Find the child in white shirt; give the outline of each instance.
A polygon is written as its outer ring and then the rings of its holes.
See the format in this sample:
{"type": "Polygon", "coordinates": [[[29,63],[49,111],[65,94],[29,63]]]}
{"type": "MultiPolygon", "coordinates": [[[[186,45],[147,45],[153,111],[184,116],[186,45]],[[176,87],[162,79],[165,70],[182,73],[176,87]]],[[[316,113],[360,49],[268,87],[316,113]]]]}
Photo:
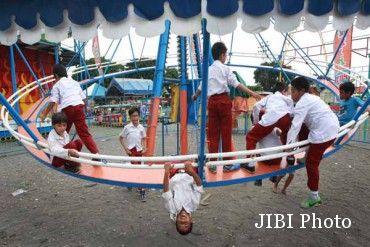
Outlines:
{"type": "MultiPolygon", "coordinates": [[[[232,102],[229,96],[230,90],[228,86],[230,85],[250,95],[258,100],[261,98],[259,95],[238,82],[236,77],[232,72],[228,66],[224,65],[227,59],[227,48],[223,42],[216,42],[212,47],[212,56],[215,61],[209,68],[208,88],[206,93],[208,97],[207,110],[208,108],[208,120],[207,137],[209,141],[209,153],[217,153],[219,149],[220,137],[222,140],[222,152],[232,152],[232,102]]],[[[229,172],[239,170],[239,165],[235,164],[233,165],[227,165],[223,166],[223,172],[229,172]]],[[[202,87],[202,82],[196,92],[192,97],[193,100],[200,96],[202,87]]],[[[209,170],[213,173],[217,173],[217,166],[211,166],[209,170]]],[[[232,157],[224,157],[223,160],[228,160],[232,157]]],[[[214,158],[209,159],[212,161],[217,160],[214,158]]]]}
{"type": "Polygon", "coordinates": [[[323,157],[325,150],[333,144],[338,133],[339,127],[339,121],[335,114],[331,111],[330,107],[317,96],[309,94],[310,84],[306,78],[301,76],[294,79],[291,83],[291,97],[295,103],[294,116],[287,138],[287,144],[294,143],[304,123],[308,130],[308,140],[310,144],[307,152],[306,167],[308,180],[307,184],[311,192],[311,197],[301,203],[301,208],[310,208],[319,204],[321,204],[321,199],[318,193],[319,183],[319,165],[323,157]]]}
{"type": "Polygon", "coordinates": [[[81,172],[79,168],[80,164],[74,161],[66,160],[67,156],[79,157],[78,152],[81,151],[83,145],[82,141],[78,139],[74,141],[70,142],[69,134],[66,132],[67,124],[67,117],[63,112],[59,112],[52,115],[52,124],[53,128],[50,132],[47,139],[49,147],[51,154],[52,165],[55,167],[60,167],[64,166],[64,169],[69,172],[77,174],[81,172]]]}
{"type": "MultiPolygon", "coordinates": [[[[119,140],[127,155],[131,156],[140,157],[146,152],[146,133],[144,127],[140,124],[140,120],[139,109],[134,107],[129,110],[129,115],[132,123],[127,124],[122,131],[119,136],[119,140]]],[[[144,202],[145,200],[145,189],[139,188],[141,200],[144,202]]],[[[140,164],[140,162],[130,162],[133,164],[140,164]]]]}
{"type": "Polygon", "coordinates": [[[198,207],[200,202],[201,194],[204,193],[201,179],[198,174],[194,170],[190,161],[186,161],[185,164],[185,169],[178,169],[176,173],[171,177],[172,164],[168,162],[164,164],[165,170],[163,184],[163,192],[162,196],[165,201],[165,207],[170,213],[170,218],[176,222],[176,229],[180,234],[185,235],[191,232],[192,228],[192,222],[191,213],[195,211],[198,207]]]}
{"type": "MultiPolygon", "coordinates": [[[[279,128],[281,131],[280,139],[282,144],[285,145],[286,141],[286,137],[289,129],[291,120],[291,116],[293,112],[293,101],[286,96],[287,90],[287,85],[283,82],[277,82],[274,88],[274,94],[270,95],[266,97],[262,100],[256,103],[253,109],[253,120],[255,125],[248,133],[246,137],[246,150],[254,150],[257,143],[272,132],[274,128],[279,128]],[[260,112],[263,107],[265,108],[265,112],[262,116],[261,119],[259,118],[260,112]]],[[[244,163],[239,166],[250,173],[255,173],[255,161],[250,163],[244,163]]],[[[247,158],[250,158],[250,155],[247,155],[247,158]]]]}

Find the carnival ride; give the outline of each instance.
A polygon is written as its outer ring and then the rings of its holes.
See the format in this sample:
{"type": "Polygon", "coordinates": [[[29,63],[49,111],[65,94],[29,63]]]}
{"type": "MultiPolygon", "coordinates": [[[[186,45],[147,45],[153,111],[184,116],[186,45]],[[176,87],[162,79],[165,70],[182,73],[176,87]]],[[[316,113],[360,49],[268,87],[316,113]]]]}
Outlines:
{"type": "MultiPolygon", "coordinates": [[[[81,84],[88,84],[110,77],[151,70],[155,71],[152,102],[148,123],[148,157],[138,157],[116,156],[80,152],[80,158],[68,158],[82,164],[80,175],[68,174],[83,179],[115,185],[158,188],[162,188],[163,162],[170,161],[176,163],[174,167],[183,167],[183,161],[192,160],[203,180],[204,186],[219,186],[247,182],[274,176],[302,168],[304,165],[295,165],[289,168],[284,165],[268,166],[261,161],[295,154],[300,155],[306,150],[307,141],[277,147],[247,151],[238,151],[227,153],[206,153],[206,94],[202,95],[201,101],[195,104],[195,108],[201,108],[200,135],[199,150],[197,154],[187,154],[187,134],[188,112],[187,107],[181,107],[180,117],[181,135],[181,154],[177,156],[154,157],[155,138],[158,119],[158,111],[162,88],[170,31],[180,34],[178,41],[179,51],[179,66],[181,73],[178,82],[180,86],[180,103],[186,106],[188,101],[187,84],[192,83],[192,87],[201,80],[208,81],[208,67],[212,60],[210,56],[210,33],[221,34],[232,32],[235,28],[237,17],[243,20],[242,27],[244,31],[256,33],[265,29],[270,25],[270,10],[276,8],[275,18],[271,19],[276,28],[285,32],[293,29],[299,24],[302,10],[308,11],[305,22],[306,27],[321,29],[326,26],[328,16],[338,11],[341,15],[334,24],[339,29],[347,29],[352,23],[353,14],[357,14],[357,26],[367,28],[370,24],[364,16],[368,14],[370,5],[359,1],[340,1],[333,7],[333,1],[309,1],[305,7],[305,1],[288,2],[280,1],[280,6],[274,6],[273,1],[262,1],[268,5],[254,6],[245,0],[243,8],[238,8],[238,1],[233,1],[233,6],[227,5],[226,12],[221,11],[223,6],[216,4],[215,6],[207,5],[207,1],[195,1],[185,9],[192,11],[188,17],[181,9],[184,3],[180,1],[164,2],[162,16],[156,10],[150,14],[144,5],[134,3],[128,7],[123,0],[120,4],[127,9],[126,16],[134,18],[128,23],[121,23],[117,26],[111,24],[101,5],[97,6],[103,14],[86,25],[86,19],[80,19],[85,15],[77,16],[74,8],[68,9],[70,23],[62,22],[62,28],[54,29],[47,23],[46,34],[53,34],[66,31],[65,26],[72,25],[72,34],[79,39],[91,38],[92,29],[96,33],[96,21],[104,23],[103,33],[110,35],[124,35],[116,26],[126,27],[135,26],[138,33],[145,33],[150,36],[160,33],[156,67],[140,68],[107,75],[105,70],[103,75],[81,82],[81,84]],[[243,171],[212,174],[204,166],[243,163],[257,161],[256,174],[249,174],[243,171]],[[245,159],[245,158],[221,161],[209,161],[210,158],[217,158],[264,154],[278,151],[279,153],[245,159]],[[198,75],[189,79],[186,72],[188,63],[194,69],[198,75]],[[202,29],[203,48],[201,55],[198,30],[202,29]],[[130,161],[141,161],[143,165],[131,165],[130,161]],[[187,48],[196,55],[187,56],[187,48]],[[138,17],[135,13],[133,7],[141,13],[138,17]],[[283,151],[291,148],[295,150],[289,153],[283,151]],[[187,19],[184,23],[178,17],[187,19]],[[200,20],[200,14],[206,19],[200,20]],[[312,15],[319,15],[316,20],[312,15]],[[152,21],[146,23],[145,18],[152,21]],[[102,161],[92,161],[97,158],[102,161]]],[[[54,78],[50,76],[36,80],[21,88],[7,99],[0,93],[0,103],[2,103],[1,116],[4,125],[17,140],[21,142],[34,158],[51,168],[48,146],[37,128],[38,116],[47,102],[47,97],[43,97],[21,115],[13,108],[21,98],[36,90],[45,90],[43,86],[53,82],[54,78]],[[9,114],[19,126],[17,131],[12,129],[9,124],[9,114]]],[[[11,22],[7,28],[0,26],[0,41],[10,45],[17,40],[14,36],[14,29],[20,29],[21,38],[31,42],[35,41],[29,30],[39,30],[39,24],[31,25],[32,18],[27,16],[15,23],[11,22]],[[25,28],[24,23],[30,23],[25,28]]],[[[349,141],[357,129],[368,117],[368,113],[363,113],[370,100],[369,96],[365,103],[351,122],[341,127],[335,145],[326,151],[325,156],[333,154],[349,141]]],[[[305,75],[310,80],[325,87],[334,94],[338,96],[338,87],[329,76],[330,70],[335,70],[333,61],[322,69],[321,65],[312,61],[306,54],[301,57],[302,62],[316,68],[317,76],[305,75]]],[[[248,68],[252,67],[279,71],[286,77],[290,75],[301,75],[301,73],[284,69],[279,66],[282,52],[277,57],[269,50],[271,56],[278,66],[272,67],[254,66],[228,63],[229,66],[248,68]]],[[[366,84],[367,79],[353,72],[347,74],[367,87],[363,97],[370,92],[366,84]]],[[[38,5],[41,16],[45,18],[45,8],[38,5]]],[[[268,47],[260,33],[255,36],[268,47]]],[[[202,91],[207,92],[207,83],[202,83],[202,91]]],[[[108,5],[111,17],[117,13],[108,5]]],[[[61,33],[50,39],[64,39],[61,33]]],[[[218,2],[226,5],[226,0],[218,2]]],[[[290,37],[286,34],[284,42],[290,37]]],[[[9,8],[15,7],[9,2],[9,8]]],[[[83,66],[80,70],[85,70],[87,66],[83,66]]],[[[101,67],[101,64],[96,64],[95,67],[101,67]]]]}

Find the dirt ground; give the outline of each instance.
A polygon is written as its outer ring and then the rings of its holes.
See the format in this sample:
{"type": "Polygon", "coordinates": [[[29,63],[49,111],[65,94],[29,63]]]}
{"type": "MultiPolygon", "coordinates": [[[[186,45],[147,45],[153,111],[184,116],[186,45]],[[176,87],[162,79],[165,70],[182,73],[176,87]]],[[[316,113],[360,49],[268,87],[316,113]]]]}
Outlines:
{"type": "MultiPolygon", "coordinates": [[[[26,153],[0,157],[0,246],[226,246],[369,246],[370,238],[370,194],[369,190],[370,166],[370,145],[351,142],[337,153],[324,160],[320,167],[320,192],[323,202],[322,206],[306,210],[300,209],[299,204],[308,195],[305,170],[298,170],[287,195],[271,193],[272,182],[264,179],[262,187],[256,187],[252,183],[206,189],[206,193],[211,195],[205,202],[206,206],[202,206],[193,214],[194,222],[193,232],[186,236],[179,235],[165,210],[160,190],[149,190],[146,204],[140,202],[138,193],[134,190],[130,192],[125,188],[93,183],[68,176],[43,166],[26,153]],[[286,228],[266,228],[267,220],[261,229],[254,225],[260,222],[260,214],[284,214],[286,221],[286,228]],[[306,228],[301,228],[303,214],[312,218],[315,213],[316,225],[321,219],[323,228],[313,228],[313,220],[305,224],[306,228]],[[327,218],[331,218],[335,225],[331,228],[324,228],[323,221],[327,218]],[[18,189],[23,189],[28,192],[16,196],[10,194],[18,189]],[[287,214],[292,214],[291,219],[292,228],[288,228],[287,214]],[[335,216],[341,219],[337,228],[335,224],[335,216]]],[[[116,136],[119,130],[111,130],[113,137],[98,138],[97,142],[101,149],[101,153],[117,154],[122,152],[116,136]]],[[[171,148],[177,139],[171,133],[166,136],[167,152],[172,153],[171,148]]],[[[237,147],[243,147],[244,136],[240,134],[235,137],[237,147]]],[[[275,217],[271,221],[271,226],[275,226],[275,217]]],[[[7,145],[1,144],[0,148],[4,150],[7,145]]],[[[332,221],[327,219],[327,225],[332,221]]]]}

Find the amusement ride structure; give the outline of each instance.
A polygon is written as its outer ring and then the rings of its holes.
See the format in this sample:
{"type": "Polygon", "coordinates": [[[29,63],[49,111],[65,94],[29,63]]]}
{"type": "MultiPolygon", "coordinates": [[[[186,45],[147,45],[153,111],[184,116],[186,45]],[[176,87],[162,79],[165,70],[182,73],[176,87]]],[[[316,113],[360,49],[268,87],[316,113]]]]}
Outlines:
{"type": "MultiPolygon", "coordinates": [[[[281,68],[285,44],[290,43],[299,54],[298,60],[312,68],[314,73],[306,76],[310,81],[325,88],[338,98],[339,92],[338,85],[332,77],[335,71],[339,71],[351,78],[365,89],[361,97],[367,99],[352,121],[340,128],[335,145],[326,151],[325,156],[329,156],[337,151],[351,139],[359,126],[368,119],[368,113],[363,113],[370,102],[367,78],[345,66],[333,63],[347,35],[348,29],[352,27],[355,15],[356,27],[366,30],[370,25],[370,1],[329,0],[293,1],[282,1],[264,0],[257,2],[248,0],[200,1],[167,1],[163,0],[147,2],[123,0],[112,3],[108,1],[69,1],[55,1],[45,5],[42,0],[35,3],[26,2],[21,6],[8,0],[1,10],[0,43],[10,45],[10,60],[12,79],[16,84],[14,61],[14,47],[22,55],[17,43],[18,38],[25,43],[33,43],[38,42],[43,31],[47,40],[56,43],[55,61],[59,62],[59,42],[71,35],[77,40],[84,41],[90,40],[96,35],[97,27],[101,28],[104,36],[115,39],[123,37],[133,26],[138,34],[147,37],[159,36],[158,50],[155,67],[142,68],[107,74],[107,69],[115,63],[89,65],[83,64],[73,74],[88,73],[92,69],[101,68],[105,72],[94,78],[87,78],[81,81],[81,86],[87,86],[117,76],[123,76],[144,71],[154,71],[153,97],[150,102],[150,107],[147,123],[147,153],[145,157],[132,157],[80,152],[80,158],[68,158],[81,164],[81,174],[70,174],[61,169],[57,170],[79,178],[103,183],[126,186],[162,188],[163,163],[169,161],[175,163],[176,168],[183,167],[183,161],[190,160],[196,166],[205,186],[219,186],[247,182],[287,173],[305,167],[301,163],[287,168],[284,162],[269,167],[262,161],[291,155],[302,156],[307,147],[308,140],[287,145],[264,149],[236,151],[227,153],[206,153],[206,144],[207,96],[203,93],[199,101],[192,103],[190,98],[201,81],[208,82],[208,67],[214,61],[210,55],[210,33],[220,35],[231,33],[235,30],[239,18],[242,31],[254,34],[259,43],[264,45],[277,67],[273,67],[231,63],[233,40],[230,45],[229,67],[254,68],[278,71],[289,82],[289,76],[304,75],[300,72],[281,68]],[[154,156],[156,135],[158,122],[158,114],[166,68],[174,66],[180,70],[179,79],[175,81],[180,86],[180,156],[154,156]],[[343,32],[341,42],[334,52],[332,60],[327,64],[312,60],[288,33],[302,23],[302,16],[306,30],[317,31],[325,29],[330,16],[334,28],[343,32]],[[256,174],[250,174],[241,170],[237,172],[212,174],[204,167],[243,163],[257,161],[256,174]],[[260,32],[266,30],[271,24],[284,36],[281,52],[274,54],[260,32]],[[188,124],[200,120],[200,138],[197,154],[188,154],[188,124]],[[170,32],[178,35],[178,65],[166,65],[170,32]],[[244,157],[230,160],[221,160],[225,157],[244,157]],[[131,161],[140,161],[143,165],[131,165],[131,161]],[[217,161],[208,161],[212,158],[221,159],[217,161]],[[200,112],[200,118],[193,114],[200,112]],[[251,154],[253,158],[244,158],[251,154]],[[288,153],[287,149],[295,150],[288,153]]],[[[50,76],[37,77],[33,73],[34,81],[17,89],[7,98],[0,94],[1,116],[4,126],[27,150],[38,161],[52,168],[49,157],[50,153],[46,142],[39,130],[39,115],[45,107],[54,78],[50,76]],[[41,95],[28,109],[20,112],[17,106],[20,100],[33,92],[41,95]],[[14,130],[9,123],[11,117],[19,127],[14,130]]],[[[86,44],[78,42],[78,51],[67,65],[72,65],[86,44]]],[[[207,92],[207,83],[202,83],[202,92],[207,92]]]]}

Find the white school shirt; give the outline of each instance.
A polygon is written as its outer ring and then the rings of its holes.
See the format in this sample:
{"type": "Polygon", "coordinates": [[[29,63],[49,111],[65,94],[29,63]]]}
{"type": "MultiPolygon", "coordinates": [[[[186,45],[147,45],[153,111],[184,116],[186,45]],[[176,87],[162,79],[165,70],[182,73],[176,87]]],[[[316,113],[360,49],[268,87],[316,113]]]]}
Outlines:
{"type": "Polygon", "coordinates": [[[85,99],[86,95],[82,90],[79,83],[75,80],[64,77],[62,77],[53,87],[51,91],[50,102],[58,103],[58,111],[62,111],[65,108],[69,106],[74,106],[84,104],[83,99],[85,99]]]}
{"type": "Polygon", "coordinates": [[[66,149],[62,148],[70,142],[70,138],[68,133],[65,131],[63,134],[63,136],[58,135],[56,131],[53,128],[49,133],[47,140],[50,152],[51,152],[51,156],[50,157],[51,161],[53,160],[54,156],[56,156],[65,159],[68,157],[68,149],[66,149]]]}
{"type": "MultiPolygon", "coordinates": [[[[228,87],[228,85],[230,85],[236,88],[240,83],[238,82],[236,77],[232,72],[230,68],[222,63],[218,60],[215,60],[213,64],[209,67],[208,89],[207,95],[208,97],[216,94],[229,93],[230,93],[230,91],[228,87]]],[[[202,88],[202,82],[201,82],[198,88],[201,92],[202,88]]]]}
{"type": "Polygon", "coordinates": [[[142,139],[146,137],[146,133],[144,127],[140,124],[136,127],[131,123],[130,123],[126,125],[120,135],[122,137],[127,141],[125,142],[128,149],[131,149],[135,147],[137,151],[141,151],[142,149],[141,143],[142,139]]]}
{"type": "Polygon", "coordinates": [[[306,93],[299,99],[296,105],[294,111],[294,116],[291,127],[288,133],[287,144],[289,144],[295,141],[303,123],[305,123],[309,130],[308,142],[312,143],[317,144],[326,142],[336,138],[339,130],[339,122],[337,117],[331,110],[329,106],[317,96],[306,93]]]}
{"type": "Polygon", "coordinates": [[[170,212],[170,218],[175,221],[178,214],[183,207],[186,212],[190,214],[195,211],[198,207],[201,199],[201,194],[204,193],[203,186],[197,186],[192,176],[186,173],[178,173],[173,176],[170,180],[169,185],[169,191],[163,193],[162,196],[165,201],[165,205],[166,209],[170,212]]]}
{"type": "Polygon", "coordinates": [[[293,115],[294,105],[292,99],[284,95],[279,92],[275,92],[275,93],[264,98],[260,101],[256,102],[253,108],[253,114],[254,124],[258,123],[264,126],[269,126],[275,123],[282,117],[288,114],[293,115]],[[263,106],[265,108],[265,112],[260,121],[259,119],[259,114],[263,106]]]}
{"type": "MultiPolygon", "coordinates": [[[[280,137],[276,134],[275,129],[277,129],[278,128],[274,128],[274,130],[266,136],[260,140],[259,140],[258,144],[260,149],[268,148],[272,147],[281,146],[282,144],[280,137]]],[[[265,153],[261,153],[261,156],[275,154],[282,152],[280,151],[275,151],[273,152],[265,153]]]]}

